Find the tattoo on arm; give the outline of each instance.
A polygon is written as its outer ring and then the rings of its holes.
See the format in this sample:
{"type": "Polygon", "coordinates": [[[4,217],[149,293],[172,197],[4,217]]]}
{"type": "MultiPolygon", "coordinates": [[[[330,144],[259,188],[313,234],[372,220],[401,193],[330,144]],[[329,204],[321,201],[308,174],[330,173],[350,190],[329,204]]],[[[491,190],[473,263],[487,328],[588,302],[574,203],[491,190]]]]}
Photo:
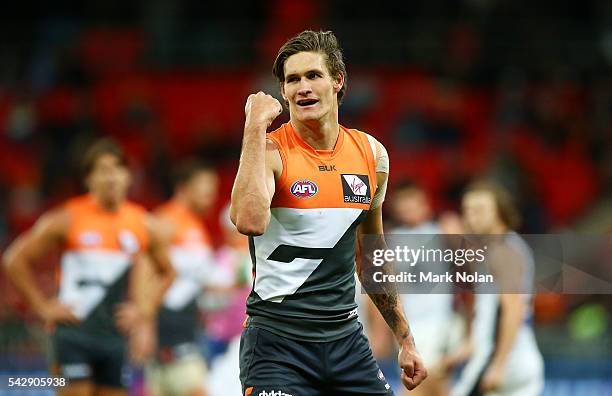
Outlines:
{"type": "MultiPolygon", "coordinates": [[[[381,272],[385,275],[393,273],[393,262],[387,262],[381,266],[374,266],[370,252],[375,250],[369,248],[362,251],[367,253],[360,255],[361,262],[358,268],[358,275],[364,289],[394,334],[399,343],[406,339],[412,340],[410,329],[402,308],[397,287],[393,282],[374,282],[374,272],[381,272]]],[[[382,245],[387,248],[381,236],[380,241],[374,242],[378,245],[382,245]]],[[[380,246],[376,246],[375,248],[380,248],[380,246]]]]}

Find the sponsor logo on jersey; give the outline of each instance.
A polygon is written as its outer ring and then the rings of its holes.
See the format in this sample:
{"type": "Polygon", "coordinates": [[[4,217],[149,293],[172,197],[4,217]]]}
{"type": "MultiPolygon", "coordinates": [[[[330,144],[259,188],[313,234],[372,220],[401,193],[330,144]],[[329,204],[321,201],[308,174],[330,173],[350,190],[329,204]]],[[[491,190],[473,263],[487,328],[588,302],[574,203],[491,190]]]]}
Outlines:
{"type": "Polygon", "coordinates": [[[341,176],[344,200],[345,203],[350,203],[371,204],[371,195],[368,175],[342,174],[341,176]]]}
{"type": "Polygon", "coordinates": [[[318,189],[317,185],[313,182],[308,180],[300,180],[295,182],[294,182],[290,189],[291,193],[295,196],[299,198],[309,198],[313,196],[317,193],[318,189]]]}
{"type": "Polygon", "coordinates": [[[135,254],[139,249],[139,243],[137,238],[131,231],[123,229],[119,233],[119,241],[121,248],[121,250],[129,254],[135,254]]]}
{"type": "Polygon", "coordinates": [[[99,245],[102,241],[102,237],[98,232],[94,231],[83,231],[79,236],[79,240],[80,244],[86,247],[93,247],[99,245]]]}
{"type": "Polygon", "coordinates": [[[273,391],[267,391],[263,390],[257,395],[260,396],[294,396],[291,394],[289,394],[279,390],[277,391],[271,390],[273,391]]]}
{"type": "Polygon", "coordinates": [[[352,310],[349,313],[347,318],[349,318],[350,320],[350,318],[358,316],[358,309],[356,308],[352,310]]]}
{"type": "Polygon", "coordinates": [[[334,165],[319,165],[318,168],[318,170],[323,172],[328,171],[337,171],[336,166],[334,165]]]}
{"type": "Polygon", "coordinates": [[[382,371],[379,368],[378,373],[378,375],[377,376],[379,380],[385,382],[385,389],[388,390],[390,389],[390,385],[388,384],[382,371]]]}
{"type": "Polygon", "coordinates": [[[72,379],[77,379],[89,377],[91,375],[92,369],[88,364],[84,363],[73,363],[60,366],[60,375],[67,378],[72,379]]]}
{"type": "Polygon", "coordinates": [[[184,238],[186,240],[188,240],[192,242],[198,242],[202,240],[203,238],[202,232],[199,229],[195,228],[189,228],[189,229],[185,231],[184,238]]]}
{"type": "Polygon", "coordinates": [[[193,249],[202,248],[204,245],[204,240],[202,232],[196,228],[191,228],[186,230],[183,236],[183,246],[187,248],[193,249]]]}

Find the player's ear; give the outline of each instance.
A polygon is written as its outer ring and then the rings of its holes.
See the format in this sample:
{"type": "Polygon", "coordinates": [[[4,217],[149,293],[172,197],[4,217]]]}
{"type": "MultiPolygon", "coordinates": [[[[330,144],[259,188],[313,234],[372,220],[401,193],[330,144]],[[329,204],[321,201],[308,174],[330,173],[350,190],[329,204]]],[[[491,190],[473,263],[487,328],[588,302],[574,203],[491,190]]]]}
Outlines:
{"type": "Polygon", "coordinates": [[[338,73],[337,77],[336,78],[333,83],[334,92],[337,93],[341,90],[344,85],[344,77],[343,73],[338,73]]]}
{"type": "Polygon", "coordinates": [[[280,84],[280,92],[284,101],[285,106],[288,108],[289,108],[289,102],[286,95],[284,87],[284,83],[282,81],[280,84]]]}

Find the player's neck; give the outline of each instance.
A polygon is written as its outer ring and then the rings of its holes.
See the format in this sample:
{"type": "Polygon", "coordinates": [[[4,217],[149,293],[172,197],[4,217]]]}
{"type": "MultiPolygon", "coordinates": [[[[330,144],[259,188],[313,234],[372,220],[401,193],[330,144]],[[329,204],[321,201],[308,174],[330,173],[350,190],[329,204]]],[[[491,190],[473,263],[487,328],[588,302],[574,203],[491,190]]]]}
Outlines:
{"type": "Polygon", "coordinates": [[[104,211],[113,213],[118,211],[121,205],[121,202],[110,200],[104,200],[94,194],[91,195],[94,199],[97,205],[104,211]]]}
{"type": "Polygon", "coordinates": [[[508,228],[503,224],[499,223],[496,223],[491,229],[489,233],[489,234],[494,235],[498,235],[505,234],[509,232],[508,228]]]}
{"type": "Polygon", "coordinates": [[[173,201],[189,212],[190,212],[197,215],[197,211],[193,209],[188,198],[184,193],[180,192],[176,192],[173,197],[173,201]]]}
{"type": "Polygon", "coordinates": [[[295,120],[290,120],[295,130],[306,143],[316,150],[333,150],[336,144],[339,134],[339,124],[336,117],[331,117],[328,119],[318,120],[314,120],[311,122],[302,122],[295,120]]]}

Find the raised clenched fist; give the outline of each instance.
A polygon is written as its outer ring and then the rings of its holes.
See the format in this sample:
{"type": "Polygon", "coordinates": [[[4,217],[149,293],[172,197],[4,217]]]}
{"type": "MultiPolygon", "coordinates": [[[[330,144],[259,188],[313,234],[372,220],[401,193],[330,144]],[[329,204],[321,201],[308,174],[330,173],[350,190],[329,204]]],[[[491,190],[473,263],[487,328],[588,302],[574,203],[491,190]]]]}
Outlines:
{"type": "Polygon", "coordinates": [[[252,122],[265,124],[267,128],[282,111],[282,106],[279,101],[272,96],[260,91],[255,94],[249,95],[245,107],[246,123],[252,122]]]}

